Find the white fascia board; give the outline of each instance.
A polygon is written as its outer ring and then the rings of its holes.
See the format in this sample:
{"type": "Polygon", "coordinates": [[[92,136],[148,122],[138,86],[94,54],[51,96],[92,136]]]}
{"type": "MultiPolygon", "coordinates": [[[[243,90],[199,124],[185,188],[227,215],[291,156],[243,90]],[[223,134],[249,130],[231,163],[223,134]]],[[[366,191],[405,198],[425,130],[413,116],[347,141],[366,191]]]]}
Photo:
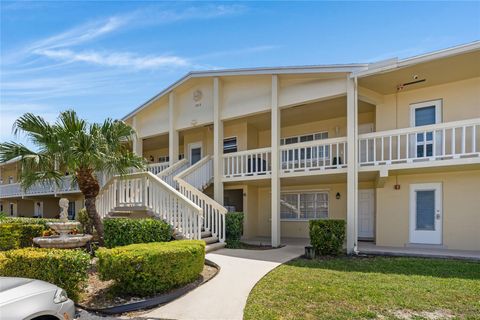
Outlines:
{"type": "Polygon", "coordinates": [[[328,65],[285,67],[260,68],[240,69],[209,70],[207,71],[196,71],[190,72],[135,109],[123,117],[122,120],[124,121],[131,117],[146,107],[150,104],[168,93],[190,79],[215,76],[230,76],[253,75],[285,74],[295,74],[300,73],[300,74],[323,73],[351,73],[357,70],[363,70],[367,68],[369,64],[341,64],[335,65],[328,65]]]}
{"type": "Polygon", "coordinates": [[[10,164],[17,162],[21,160],[21,156],[16,156],[18,157],[15,157],[11,159],[4,162],[2,162],[1,161],[0,166],[2,166],[10,164]]]}
{"type": "Polygon", "coordinates": [[[470,52],[480,50],[480,41],[477,41],[470,43],[453,47],[432,52],[400,60],[392,59],[392,64],[386,65],[380,67],[376,67],[376,63],[370,64],[370,67],[365,70],[354,71],[351,75],[352,78],[356,77],[359,78],[376,74],[384,73],[392,70],[406,67],[417,64],[431,61],[447,57],[470,52]]]}

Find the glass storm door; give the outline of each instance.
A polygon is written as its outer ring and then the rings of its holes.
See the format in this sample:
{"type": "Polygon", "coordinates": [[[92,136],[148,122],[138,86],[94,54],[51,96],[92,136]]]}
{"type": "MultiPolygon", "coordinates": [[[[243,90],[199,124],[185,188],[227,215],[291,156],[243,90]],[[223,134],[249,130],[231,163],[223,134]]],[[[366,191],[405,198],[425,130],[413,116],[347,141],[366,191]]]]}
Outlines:
{"type": "Polygon", "coordinates": [[[433,244],[442,244],[442,192],[441,183],[428,183],[426,184],[412,184],[410,190],[410,243],[433,244]]]}
{"type": "MultiPolygon", "coordinates": [[[[440,111],[441,101],[439,100],[427,102],[418,103],[411,106],[412,126],[417,127],[425,126],[440,123],[441,119],[440,111]]],[[[438,147],[441,141],[438,141],[440,134],[435,139],[433,131],[426,131],[415,134],[414,139],[414,157],[418,158],[433,157],[434,156],[434,144],[438,147]]]]}

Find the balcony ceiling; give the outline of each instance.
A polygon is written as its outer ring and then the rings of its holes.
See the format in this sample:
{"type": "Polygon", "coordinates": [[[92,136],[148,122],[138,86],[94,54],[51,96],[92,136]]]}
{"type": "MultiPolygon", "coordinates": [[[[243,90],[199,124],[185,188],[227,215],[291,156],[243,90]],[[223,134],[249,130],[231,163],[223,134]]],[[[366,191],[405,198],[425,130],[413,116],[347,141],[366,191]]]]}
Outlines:
{"type": "Polygon", "coordinates": [[[480,50],[472,52],[435,60],[414,65],[379,74],[371,75],[359,79],[359,85],[383,94],[392,94],[396,92],[397,85],[414,81],[414,76],[417,75],[419,79],[426,79],[426,81],[421,83],[415,84],[405,87],[404,91],[416,89],[456,81],[472,78],[480,76],[480,50]]]}
{"type": "MultiPolygon", "coordinates": [[[[316,102],[304,105],[288,108],[282,110],[281,121],[282,126],[290,126],[304,124],[306,123],[343,117],[346,117],[346,104],[347,106],[346,96],[338,98],[316,102]]],[[[363,101],[359,101],[359,113],[370,112],[374,112],[375,108],[374,106],[363,101]]]]}
{"type": "Polygon", "coordinates": [[[168,147],[168,134],[162,134],[164,135],[160,135],[144,139],[143,140],[143,148],[145,151],[154,150],[159,148],[168,147]]]}

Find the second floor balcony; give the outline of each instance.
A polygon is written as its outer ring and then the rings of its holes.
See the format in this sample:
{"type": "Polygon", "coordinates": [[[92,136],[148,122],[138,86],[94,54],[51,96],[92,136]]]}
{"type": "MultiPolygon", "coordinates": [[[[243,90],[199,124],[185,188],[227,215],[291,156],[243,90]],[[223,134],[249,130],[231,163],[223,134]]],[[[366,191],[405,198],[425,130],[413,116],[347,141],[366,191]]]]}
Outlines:
{"type": "Polygon", "coordinates": [[[72,184],[72,176],[66,176],[62,178],[62,179],[59,185],[58,185],[52,181],[49,181],[36,183],[27,189],[23,189],[20,183],[13,183],[0,185],[0,198],[5,198],[20,197],[31,196],[52,195],[59,194],[76,193],[80,192],[77,182],[72,184]]]}
{"type": "MultiPolygon", "coordinates": [[[[378,171],[382,167],[388,170],[461,165],[480,164],[480,118],[450,122],[432,125],[369,133],[358,135],[358,165],[360,171],[378,171]]],[[[347,136],[337,138],[327,139],[282,145],[280,149],[280,177],[288,177],[317,174],[344,173],[348,165],[347,160],[347,136]]],[[[223,154],[223,181],[246,180],[267,178],[272,174],[271,147],[223,154]]]]}

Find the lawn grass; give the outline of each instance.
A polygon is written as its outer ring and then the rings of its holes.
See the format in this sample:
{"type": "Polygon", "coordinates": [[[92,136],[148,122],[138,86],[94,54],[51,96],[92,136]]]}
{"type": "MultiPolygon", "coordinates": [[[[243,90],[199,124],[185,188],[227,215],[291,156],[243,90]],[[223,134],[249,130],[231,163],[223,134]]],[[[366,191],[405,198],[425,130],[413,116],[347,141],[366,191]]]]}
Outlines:
{"type": "Polygon", "coordinates": [[[341,257],[319,260],[297,259],[276,268],[262,279],[250,293],[244,313],[244,319],[443,319],[447,318],[470,319],[480,319],[480,263],[452,260],[409,258],[395,258],[381,257],[357,258],[341,257]]]}

